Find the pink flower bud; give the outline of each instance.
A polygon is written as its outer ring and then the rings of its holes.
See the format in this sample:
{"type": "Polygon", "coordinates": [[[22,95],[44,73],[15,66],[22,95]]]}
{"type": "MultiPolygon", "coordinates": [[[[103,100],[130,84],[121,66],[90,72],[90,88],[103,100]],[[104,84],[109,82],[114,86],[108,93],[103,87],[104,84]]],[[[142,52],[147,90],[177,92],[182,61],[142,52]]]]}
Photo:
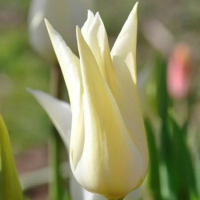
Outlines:
{"type": "Polygon", "coordinates": [[[167,72],[167,86],[169,94],[172,98],[177,99],[182,99],[186,97],[190,91],[193,73],[193,71],[191,63],[191,53],[190,49],[187,45],[183,44],[179,44],[177,45],[176,45],[171,54],[169,60],[167,72]]]}

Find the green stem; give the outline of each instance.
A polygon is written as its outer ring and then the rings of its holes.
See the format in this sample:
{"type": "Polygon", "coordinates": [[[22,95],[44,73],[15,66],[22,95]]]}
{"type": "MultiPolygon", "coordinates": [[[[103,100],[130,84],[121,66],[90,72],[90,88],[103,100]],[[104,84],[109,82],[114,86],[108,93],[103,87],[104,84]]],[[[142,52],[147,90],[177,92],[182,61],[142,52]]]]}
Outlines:
{"type": "MultiPolygon", "coordinates": [[[[49,161],[51,168],[51,175],[52,179],[49,188],[49,192],[50,200],[62,200],[63,193],[62,186],[62,178],[60,170],[60,156],[61,144],[61,139],[59,135],[54,127],[51,128],[53,128],[51,136],[49,140],[49,161]]],[[[50,79],[51,94],[55,97],[60,99],[61,97],[61,74],[60,67],[57,65],[56,65],[52,67],[51,72],[51,81],[50,79]]]]}

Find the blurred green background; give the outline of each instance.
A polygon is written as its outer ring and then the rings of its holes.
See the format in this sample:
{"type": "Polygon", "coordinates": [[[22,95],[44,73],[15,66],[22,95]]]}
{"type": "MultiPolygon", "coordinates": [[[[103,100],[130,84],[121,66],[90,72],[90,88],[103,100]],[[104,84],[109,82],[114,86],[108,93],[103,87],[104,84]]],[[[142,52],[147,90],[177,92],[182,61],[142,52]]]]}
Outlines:
{"type": "Polygon", "coordinates": [[[6,121],[9,131],[13,147],[17,151],[21,151],[25,148],[31,147],[37,143],[42,143],[46,142],[46,137],[50,129],[49,126],[50,124],[44,112],[37,104],[26,90],[27,87],[49,91],[49,73],[48,65],[33,51],[29,45],[27,31],[27,14],[30,1],[20,1],[0,1],[0,76],[0,111],[6,121]]]}

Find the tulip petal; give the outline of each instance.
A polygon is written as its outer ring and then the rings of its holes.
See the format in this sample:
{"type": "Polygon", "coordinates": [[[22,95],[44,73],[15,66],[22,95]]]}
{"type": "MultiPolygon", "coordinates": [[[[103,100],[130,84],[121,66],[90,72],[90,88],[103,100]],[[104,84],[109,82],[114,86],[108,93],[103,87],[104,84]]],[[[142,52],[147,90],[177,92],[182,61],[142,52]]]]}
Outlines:
{"type": "MultiPolygon", "coordinates": [[[[132,76],[134,83],[136,83],[137,82],[136,77],[136,53],[137,33],[137,11],[138,3],[136,3],[128,18],[123,27],[113,47],[111,52],[112,58],[116,57],[120,58],[123,62],[125,62],[132,76]]],[[[115,59],[113,59],[114,65],[117,65],[115,59]]]]}
{"type": "Polygon", "coordinates": [[[60,36],[52,27],[46,19],[46,24],[52,43],[62,70],[64,77],[68,89],[72,110],[73,115],[72,126],[72,133],[71,133],[73,136],[73,133],[77,135],[77,138],[74,140],[72,137],[71,141],[76,148],[77,150],[75,155],[74,156],[74,162],[78,162],[82,153],[83,146],[84,142],[84,121],[82,105],[83,86],[80,68],[80,64],[79,60],[72,52],[67,46],[63,40],[60,36]]]}
{"type": "Polygon", "coordinates": [[[56,32],[47,20],[45,20],[46,25],[52,42],[54,49],[61,67],[62,71],[68,90],[73,113],[76,109],[77,105],[79,105],[79,100],[82,95],[83,91],[82,85],[82,81],[80,69],[80,63],[78,57],[74,54],[72,52],[69,48],[65,43],[61,36],[56,32]]]}
{"type": "Polygon", "coordinates": [[[70,105],[67,103],[63,101],[57,99],[41,91],[39,91],[28,89],[29,92],[35,97],[38,102],[43,108],[46,112],[52,121],[66,146],[69,149],[70,142],[71,128],[72,117],[70,105]]]}
{"type": "Polygon", "coordinates": [[[88,34],[89,28],[91,25],[94,18],[94,14],[89,10],[88,11],[87,19],[83,26],[81,30],[84,37],[85,38],[86,38],[88,34]]]}
{"type": "Polygon", "coordinates": [[[84,90],[84,113],[85,127],[85,137],[83,153],[79,162],[75,167],[73,164],[73,155],[76,151],[72,145],[70,148],[70,156],[74,173],[79,183],[84,186],[88,191],[105,195],[110,198],[120,198],[125,196],[126,194],[134,189],[138,183],[140,179],[143,166],[142,160],[139,152],[125,126],[121,117],[119,110],[111,92],[103,78],[93,55],[90,49],[86,43],[79,29],[77,29],[77,36],[81,65],[81,70],[83,78],[84,90]],[[129,175],[134,173],[134,177],[129,175]]]}
{"type": "Polygon", "coordinates": [[[2,194],[1,194],[3,199],[8,200],[12,200],[16,199],[19,200],[23,200],[23,197],[20,184],[19,181],[15,164],[13,156],[9,138],[8,132],[5,124],[1,115],[0,116],[0,151],[1,169],[2,173],[1,175],[2,191],[1,189],[2,194]]]}
{"type": "Polygon", "coordinates": [[[112,57],[114,65],[117,83],[116,84],[116,89],[115,98],[127,128],[130,132],[131,136],[140,152],[144,163],[142,175],[141,180],[143,180],[146,174],[148,167],[148,152],[147,143],[144,124],[142,114],[140,102],[137,85],[136,78],[136,73],[135,66],[136,68],[135,61],[136,42],[137,28],[137,3],[130,14],[128,19],[125,24],[113,48],[112,53],[112,57]],[[128,62],[127,58],[132,58],[135,62],[128,62]]]}
{"type": "MultiPolygon", "coordinates": [[[[70,193],[73,200],[100,200],[99,198],[95,198],[99,196],[95,194],[89,192],[83,188],[82,187],[76,180],[74,177],[71,177],[70,182],[70,193]]],[[[101,198],[101,200],[106,200],[105,198],[101,198]]]]}
{"type": "Polygon", "coordinates": [[[100,13],[97,13],[94,18],[88,29],[87,35],[83,35],[95,58],[97,62],[101,72],[105,80],[112,92],[113,94],[114,92],[114,83],[115,85],[114,78],[114,70],[111,57],[110,55],[110,51],[107,34],[103,23],[99,14],[100,13]]]}
{"type": "MultiPolygon", "coordinates": [[[[147,142],[144,124],[143,120],[142,113],[139,96],[137,85],[133,84],[132,78],[127,68],[117,68],[116,73],[117,81],[115,98],[121,114],[125,124],[130,134],[141,154],[143,162],[144,162],[142,177],[142,181],[145,176],[148,168],[148,153],[147,142]]],[[[120,63],[120,60],[118,60],[118,63],[120,63]]]]}

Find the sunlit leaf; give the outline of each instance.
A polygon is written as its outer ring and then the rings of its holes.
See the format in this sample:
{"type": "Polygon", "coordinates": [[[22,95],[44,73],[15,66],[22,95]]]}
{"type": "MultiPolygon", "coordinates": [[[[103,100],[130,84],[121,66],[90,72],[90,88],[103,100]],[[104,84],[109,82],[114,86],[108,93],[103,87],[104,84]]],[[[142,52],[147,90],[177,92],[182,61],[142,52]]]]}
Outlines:
{"type": "Polygon", "coordinates": [[[8,132],[5,124],[1,115],[0,116],[0,145],[1,169],[2,175],[1,177],[2,185],[1,191],[2,189],[2,196],[3,200],[23,200],[23,197],[20,184],[19,181],[15,164],[13,156],[9,138],[8,132]]]}

